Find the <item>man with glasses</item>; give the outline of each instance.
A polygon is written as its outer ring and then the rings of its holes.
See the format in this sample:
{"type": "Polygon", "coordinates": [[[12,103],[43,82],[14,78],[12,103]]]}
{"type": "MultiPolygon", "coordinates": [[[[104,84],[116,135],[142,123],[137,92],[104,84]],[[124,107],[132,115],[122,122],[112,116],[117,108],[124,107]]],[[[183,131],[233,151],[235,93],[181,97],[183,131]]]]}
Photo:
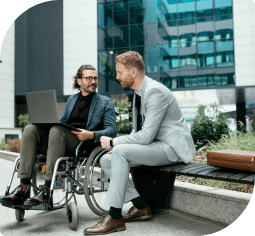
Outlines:
{"type": "Polygon", "coordinates": [[[60,122],[65,123],[80,129],[80,131],[72,131],[60,126],[54,126],[49,129],[41,126],[31,124],[25,127],[22,138],[20,156],[20,162],[18,176],[20,179],[20,185],[13,190],[10,195],[0,197],[0,203],[13,205],[18,204],[30,205],[35,206],[47,202],[49,197],[51,181],[55,163],[60,156],[73,155],[76,148],[80,141],[86,141],[83,146],[87,152],[92,151],[95,147],[100,145],[100,137],[105,136],[116,137],[117,130],[116,125],[115,109],[111,100],[107,97],[98,94],[96,91],[99,80],[96,70],[92,65],[82,65],[78,70],[74,78],[73,88],[79,90],[80,92],[69,97],[62,116],[60,122]],[[44,185],[36,196],[30,199],[30,184],[35,165],[36,158],[38,153],[47,154],[46,165],[45,181],[44,185]]]}

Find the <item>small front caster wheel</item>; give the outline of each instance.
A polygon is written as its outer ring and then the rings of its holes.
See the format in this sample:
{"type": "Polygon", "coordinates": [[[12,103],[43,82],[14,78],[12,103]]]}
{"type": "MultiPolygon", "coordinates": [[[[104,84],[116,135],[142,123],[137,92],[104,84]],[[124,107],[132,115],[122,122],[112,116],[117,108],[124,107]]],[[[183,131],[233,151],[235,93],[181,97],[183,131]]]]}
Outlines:
{"type": "Polygon", "coordinates": [[[20,222],[24,220],[25,213],[25,209],[15,209],[15,213],[16,219],[19,223],[20,222]]]}
{"type": "Polygon", "coordinates": [[[67,208],[67,217],[68,225],[70,229],[75,230],[77,228],[79,221],[79,215],[77,205],[73,202],[72,202],[67,205],[68,210],[67,208]]]}

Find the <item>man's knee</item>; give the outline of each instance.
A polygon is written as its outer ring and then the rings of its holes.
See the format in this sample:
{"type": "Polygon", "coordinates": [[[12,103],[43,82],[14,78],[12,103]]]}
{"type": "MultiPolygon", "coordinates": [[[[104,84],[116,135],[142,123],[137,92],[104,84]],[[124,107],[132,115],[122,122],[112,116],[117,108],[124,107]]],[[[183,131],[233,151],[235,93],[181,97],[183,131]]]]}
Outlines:
{"type": "Polygon", "coordinates": [[[51,139],[51,140],[55,138],[57,138],[57,139],[62,136],[63,136],[64,132],[63,131],[63,127],[59,126],[54,126],[50,129],[49,134],[49,139],[51,139]]]}
{"type": "Polygon", "coordinates": [[[104,167],[112,165],[111,164],[111,154],[106,154],[102,156],[100,160],[100,163],[101,167],[104,167]]]}
{"type": "Polygon", "coordinates": [[[33,124],[30,124],[26,126],[22,135],[22,138],[25,138],[29,136],[34,135],[37,131],[37,126],[33,124]]]}

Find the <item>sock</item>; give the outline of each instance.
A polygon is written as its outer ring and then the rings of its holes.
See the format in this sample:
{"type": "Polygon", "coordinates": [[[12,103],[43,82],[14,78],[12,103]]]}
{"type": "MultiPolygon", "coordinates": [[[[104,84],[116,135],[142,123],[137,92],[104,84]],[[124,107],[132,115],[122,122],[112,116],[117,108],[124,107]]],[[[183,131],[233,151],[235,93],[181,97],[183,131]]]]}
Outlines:
{"type": "Polygon", "coordinates": [[[31,179],[22,179],[21,177],[20,182],[21,183],[24,185],[29,185],[31,181],[31,179]]]}
{"type": "Polygon", "coordinates": [[[148,206],[146,202],[141,198],[141,196],[138,197],[131,200],[133,204],[137,209],[141,210],[147,207],[148,206]]]}
{"type": "Polygon", "coordinates": [[[107,213],[113,218],[111,219],[118,220],[122,217],[121,213],[122,209],[118,208],[110,207],[110,211],[107,213]]]}
{"type": "Polygon", "coordinates": [[[44,185],[50,188],[51,182],[52,181],[46,180],[45,181],[44,185]]]}

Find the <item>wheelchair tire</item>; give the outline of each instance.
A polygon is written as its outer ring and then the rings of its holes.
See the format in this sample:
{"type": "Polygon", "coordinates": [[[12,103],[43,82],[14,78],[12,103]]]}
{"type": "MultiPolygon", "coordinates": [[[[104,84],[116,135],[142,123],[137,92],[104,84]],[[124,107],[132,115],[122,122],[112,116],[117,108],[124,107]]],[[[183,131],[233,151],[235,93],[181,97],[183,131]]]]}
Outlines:
{"type": "MultiPolygon", "coordinates": [[[[66,193],[61,190],[63,189],[54,189],[53,194],[53,210],[59,209],[63,207],[72,199],[73,195],[73,192],[72,194],[68,194],[68,198],[66,203],[66,193]]],[[[39,185],[43,185],[44,181],[43,176],[42,174],[38,174],[37,169],[38,171],[38,165],[35,169],[32,179],[32,186],[34,194],[35,195],[37,194],[39,189],[38,183],[39,181],[39,185]],[[36,188],[34,187],[33,186],[33,185],[37,186],[36,188]]],[[[77,172],[78,171],[74,170],[74,177],[77,181],[78,175],[77,177],[77,172]]]]}
{"type": "Polygon", "coordinates": [[[15,216],[17,221],[19,222],[24,221],[25,211],[25,209],[15,209],[15,216]]]}
{"type": "Polygon", "coordinates": [[[89,207],[96,215],[101,216],[107,214],[109,210],[109,206],[105,205],[104,203],[109,183],[108,178],[104,173],[101,168],[96,167],[96,164],[98,164],[100,159],[104,154],[108,152],[108,150],[104,150],[100,145],[99,147],[95,148],[90,155],[86,163],[85,169],[84,188],[84,193],[87,203],[89,207]],[[106,187],[104,186],[107,185],[106,187]]]}
{"type": "Polygon", "coordinates": [[[68,210],[67,208],[67,217],[68,225],[70,229],[75,230],[77,228],[79,221],[79,215],[77,205],[73,202],[72,202],[67,205],[68,210]]]}

